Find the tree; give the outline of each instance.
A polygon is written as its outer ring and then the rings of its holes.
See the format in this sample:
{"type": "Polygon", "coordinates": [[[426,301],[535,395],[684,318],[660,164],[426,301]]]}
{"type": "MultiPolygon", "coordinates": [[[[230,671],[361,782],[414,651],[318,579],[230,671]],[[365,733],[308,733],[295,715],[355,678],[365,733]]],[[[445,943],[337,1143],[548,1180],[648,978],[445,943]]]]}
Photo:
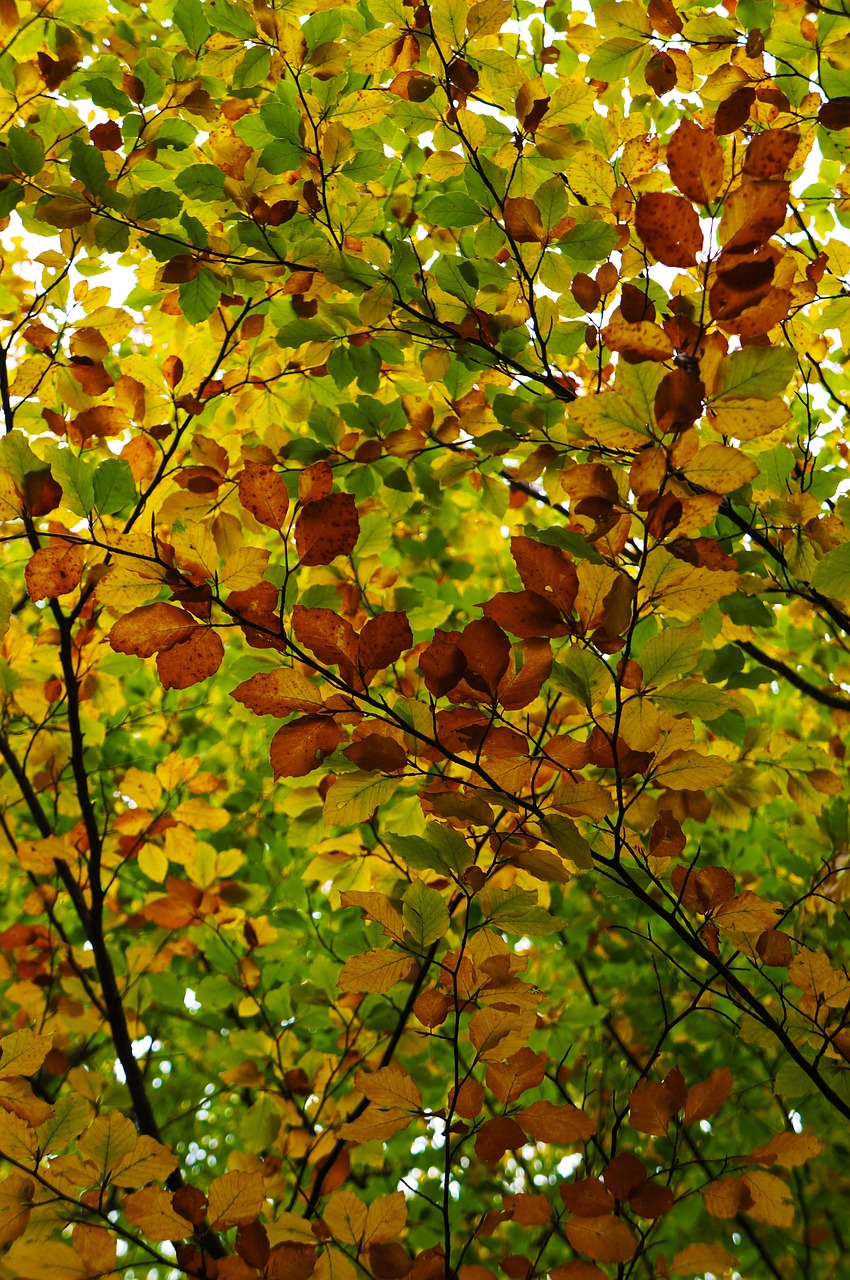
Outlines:
{"type": "Polygon", "coordinates": [[[188,1276],[224,1280],[461,1280],[723,1275],[833,1277],[845,1253],[850,1061],[847,738],[850,724],[850,523],[845,442],[850,318],[848,0],[604,3],[584,9],[503,1],[153,0],[0,0],[0,204],[6,265],[0,290],[0,440],[3,933],[0,1087],[0,1277],[188,1276]]]}

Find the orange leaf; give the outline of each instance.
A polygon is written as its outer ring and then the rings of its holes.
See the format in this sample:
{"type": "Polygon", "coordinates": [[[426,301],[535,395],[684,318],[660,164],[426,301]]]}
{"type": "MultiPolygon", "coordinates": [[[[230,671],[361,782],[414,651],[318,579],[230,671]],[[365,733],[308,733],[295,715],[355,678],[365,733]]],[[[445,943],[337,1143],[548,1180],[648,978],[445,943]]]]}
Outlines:
{"type": "Polygon", "coordinates": [[[320,765],[323,759],[334,751],[342,738],[342,730],[332,718],[325,716],[309,715],[281,727],[275,734],[271,742],[270,757],[275,779],[282,777],[298,777],[307,775],[320,765]]]}
{"type": "Polygon", "coordinates": [[[82,545],[67,543],[57,539],[34,553],[25,569],[25,580],[30,599],[35,602],[47,598],[55,598],[74,590],[79,584],[83,570],[84,552],[82,545]]]}
{"type": "Polygon", "coordinates": [[[422,1099],[421,1091],[406,1069],[396,1065],[391,1065],[372,1072],[357,1072],[354,1079],[355,1086],[363,1095],[378,1106],[417,1110],[421,1109],[422,1099]]]}
{"type": "Polygon", "coordinates": [[[164,689],[183,689],[194,685],[214,674],[220,666],[224,655],[224,647],[220,637],[213,629],[197,627],[187,640],[157,654],[156,665],[164,689]]]}
{"type": "Polygon", "coordinates": [[[335,494],[310,503],[301,510],[295,525],[296,548],[302,565],[311,566],[330,564],[337,556],[348,555],[353,551],[359,535],[359,519],[355,498],[349,494],[335,494]]]}
{"type": "Polygon", "coordinates": [[[684,119],[672,135],[668,144],[666,156],[668,169],[675,185],[684,196],[698,204],[709,204],[717,194],[722,184],[724,171],[723,154],[716,137],[689,119],[684,119]]]}
{"type": "Polygon", "coordinates": [[[696,255],[701,251],[703,243],[703,233],[699,218],[691,203],[681,197],[666,193],[649,192],[639,198],[635,213],[635,224],[638,235],[648,250],[660,262],[671,267],[689,267],[696,264],[696,255]]]}
{"type": "Polygon", "coordinates": [[[753,1151],[747,1159],[768,1166],[775,1165],[785,1168],[797,1167],[820,1154],[826,1147],[827,1143],[811,1134],[785,1131],[773,1136],[770,1140],[753,1151]]]}
{"type": "Polygon", "coordinates": [[[492,1062],[487,1065],[486,1084],[499,1102],[508,1103],[515,1101],[523,1092],[540,1084],[544,1078],[546,1058],[527,1047],[519,1050],[504,1062],[492,1062]]]}
{"type": "Polygon", "coordinates": [[[526,1135],[516,1121],[506,1116],[497,1116],[484,1122],[477,1134],[474,1146],[475,1153],[489,1165],[493,1167],[507,1151],[518,1149],[526,1143],[526,1135]]]}
{"type": "Polygon", "coordinates": [[[450,1092],[450,1105],[457,1115],[465,1119],[472,1119],[480,1113],[483,1107],[485,1094],[483,1086],[476,1080],[469,1078],[462,1082],[457,1092],[452,1088],[450,1092]]]}
{"type": "Polygon", "coordinates": [[[293,629],[298,642],[317,656],[321,662],[329,665],[356,664],[358,639],[350,623],[330,609],[312,608],[296,605],[293,610],[292,619],[293,629]]]}
{"type": "Polygon", "coordinates": [[[674,1257],[671,1264],[671,1270],[675,1275],[688,1276],[703,1276],[707,1271],[719,1276],[727,1274],[737,1265],[735,1260],[723,1247],[696,1243],[678,1252],[674,1257]]]}
{"type": "Polygon", "coordinates": [[[230,1171],[213,1180],[208,1191],[209,1208],[208,1213],[211,1226],[215,1229],[250,1223],[257,1218],[263,1206],[264,1188],[262,1175],[258,1172],[230,1171]]]}
{"type": "Polygon", "coordinates": [[[728,1220],[736,1217],[738,1213],[747,1208],[753,1203],[753,1198],[742,1177],[729,1176],[717,1180],[703,1187],[701,1193],[706,1209],[712,1216],[722,1220],[728,1220]]]}
{"type": "Polygon", "coordinates": [[[582,1109],[568,1104],[555,1104],[541,1099],[519,1113],[518,1119],[529,1134],[537,1140],[548,1143],[568,1144],[585,1141],[598,1131],[596,1124],[582,1109]]]}
{"type": "Polygon", "coordinates": [[[124,1215],[131,1224],[138,1227],[149,1240],[157,1242],[166,1240],[181,1241],[191,1233],[191,1226],[187,1220],[175,1212],[172,1206],[170,1195],[161,1187],[149,1187],[125,1197],[123,1204],[124,1215]]]}
{"type": "Polygon", "coordinates": [[[283,527],[289,504],[289,495],[283,480],[279,473],[269,466],[259,463],[249,462],[240,476],[238,490],[240,502],[260,523],[268,527],[279,530],[283,527]]]}
{"type": "Polygon", "coordinates": [[[684,1119],[687,1124],[707,1119],[718,1111],[729,1098],[733,1081],[732,1073],[728,1067],[714,1069],[708,1080],[690,1087],[687,1091],[684,1119]]]}
{"type": "Polygon", "coordinates": [[[115,623],[109,634],[110,645],[117,652],[148,658],[160,651],[168,649],[189,639],[193,632],[200,629],[195,619],[185,611],[167,603],[157,603],[136,608],[115,623]]]}
{"type": "Polygon", "coordinates": [[[314,712],[324,707],[324,702],[317,686],[305,676],[291,668],[278,668],[272,671],[258,673],[240,684],[231,693],[232,697],[256,714],[283,717],[297,711],[314,712]]]}
{"type": "Polygon", "coordinates": [[[629,1098],[629,1124],[639,1132],[660,1136],[666,1136],[670,1121],[678,1110],[678,1102],[666,1082],[644,1080],[633,1090],[629,1098]]]}
{"type": "Polygon", "coordinates": [[[414,963],[412,957],[383,949],[377,949],[358,956],[350,957],[343,966],[337,982],[343,992],[376,992],[385,993],[409,976],[414,963]]]}
{"type": "Polygon", "coordinates": [[[608,1263],[624,1262],[633,1256],[637,1247],[634,1236],[625,1222],[613,1216],[574,1219],[567,1224],[565,1230],[570,1244],[579,1252],[596,1261],[608,1263]]]}
{"type": "Polygon", "coordinates": [[[504,203],[504,220],[506,229],[511,238],[518,243],[545,243],[547,238],[539,210],[534,201],[526,197],[507,197],[504,203]]]}
{"type": "Polygon", "coordinates": [[[333,473],[332,469],[327,461],[322,460],[307,467],[300,473],[298,487],[300,501],[304,504],[320,500],[330,495],[333,485],[333,473]]]}

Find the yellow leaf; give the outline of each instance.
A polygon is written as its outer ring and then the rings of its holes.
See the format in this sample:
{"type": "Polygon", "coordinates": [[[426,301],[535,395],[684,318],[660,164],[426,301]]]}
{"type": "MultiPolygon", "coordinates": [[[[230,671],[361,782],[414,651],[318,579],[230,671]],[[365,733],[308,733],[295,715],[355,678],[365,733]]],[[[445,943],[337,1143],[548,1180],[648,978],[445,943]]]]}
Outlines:
{"type": "Polygon", "coordinates": [[[694,456],[683,468],[684,474],[695,484],[714,493],[726,494],[733,492],[753,479],[760,472],[757,463],[743,455],[739,450],[716,443],[711,443],[698,450],[694,456]]]}
{"type": "Polygon", "coordinates": [[[78,1145],[78,1154],[96,1170],[99,1176],[108,1176],[122,1165],[125,1159],[135,1147],[137,1140],[136,1128],[129,1119],[116,1111],[97,1116],[91,1126],[81,1138],[78,1145]]]}
{"type": "Polygon", "coordinates": [[[745,1209],[746,1213],[757,1221],[773,1226],[787,1228],[792,1225],[794,1218],[794,1205],[790,1189],[782,1180],[763,1170],[757,1170],[745,1175],[743,1180],[749,1190],[754,1203],[745,1209]]]}
{"type": "Polygon", "coordinates": [[[132,1151],[119,1164],[111,1179],[118,1185],[127,1188],[137,1188],[154,1181],[163,1182],[178,1165],[177,1157],[165,1146],[146,1134],[138,1138],[132,1151]]]}
{"type": "Polygon", "coordinates": [[[333,1238],[343,1244],[361,1246],[367,1221],[367,1206],[350,1190],[344,1188],[331,1193],[322,1216],[333,1238]]]}
{"type": "Polygon", "coordinates": [[[140,807],[147,809],[155,809],[161,799],[163,789],[161,783],[155,775],[132,766],[125,773],[122,779],[120,787],[121,795],[127,797],[140,807]]]}
{"type": "Polygon", "coordinates": [[[17,1239],[4,1259],[4,1265],[10,1275],[14,1275],[15,1280],[43,1280],[48,1276],[53,1280],[84,1280],[91,1275],[90,1269],[69,1245],[48,1241],[27,1242],[17,1239]]]}
{"type": "Polygon", "coordinates": [[[404,1195],[400,1190],[386,1195],[377,1197],[368,1207],[363,1234],[363,1240],[366,1245],[384,1242],[396,1239],[405,1228],[407,1220],[407,1203],[404,1195]]]}
{"type": "Polygon", "coordinates": [[[248,1224],[257,1218],[263,1205],[264,1187],[262,1175],[258,1172],[231,1171],[221,1175],[211,1183],[208,1194],[209,1206],[208,1214],[212,1228],[218,1229],[236,1225],[248,1224]]]}
{"type": "Polygon", "coordinates": [[[124,1199],[123,1210],[128,1221],[139,1229],[152,1241],[159,1242],[168,1240],[178,1242],[184,1239],[193,1232],[191,1223],[174,1210],[169,1193],[159,1187],[148,1187],[129,1195],[124,1199]]]}
{"type": "Polygon", "coordinates": [[[345,992],[379,992],[384,993],[392,989],[396,984],[409,976],[413,961],[412,957],[394,951],[378,949],[348,959],[343,966],[338,979],[339,988],[345,992]]]}
{"type": "Polygon", "coordinates": [[[228,591],[240,591],[249,589],[261,581],[269,563],[270,555],[268,551],[255,547],[240,547],[227,556],[219,576],[220,583],[228,591]]]}
{"type": "Polygon", "coordinates": [[[39,1069],[52,1045],[53,1035],[38,1035],[27,1028],[13,1033],[0,1039],[0,1079],[17,1076],[31,1076],[39,1069]]]}
{"type": "Polygon", "coordinates": [[[137,863],[140,869],[149,879],[159,884],[164,883],[168,873],[169,862],[167,857],[161,848],[149,842],[144,844],[137,856],[137,863]]]}

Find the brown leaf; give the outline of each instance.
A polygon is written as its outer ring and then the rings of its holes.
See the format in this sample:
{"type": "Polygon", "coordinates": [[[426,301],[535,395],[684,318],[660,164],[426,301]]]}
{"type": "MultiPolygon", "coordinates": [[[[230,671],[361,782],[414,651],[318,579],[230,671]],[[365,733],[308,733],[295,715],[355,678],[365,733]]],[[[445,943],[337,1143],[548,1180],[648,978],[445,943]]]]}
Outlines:
{"type": "Polygon", "coordinates": [[[597,1218],[587,1218],[575,1219],[567,1223],[565,1230],[568,1239],[573,1248],[595,1261],[608,1263],[625,1262],[633,1256],[638,1245],[628,1225],[622,1220],[612,1216],[604,1216],[597,1218]]]}
{"type": "Polygon", "coordinates": [[[515,1150],[523,1146],[527,1141],[525,1133],[516,1121],[505,1115],[488,1119],[478,1131],[474,1146],[475,1153],[492,1168],[507,1151],[515,1150]]]}
{"type": "Polygon", "coordinates": [[[232,697],[257,715],[269,715],[282,718],[296,711],[315,712],[324,707],[324,702],[319,688],[304,675],[292,668],[281,667],[271,671],[260,672],[246,680],[230,693],[232,697]]]}
{"type": "Polygon", "coordinates": [[[511,539],[511,552],[524,587],[551,601],[564,616],[569,617],[578,591],[578,578],[575,566],[565,553],[556,548],[523,536],[516,536],[511,539]]]}
{"type": "Polygon", "coordinates": [[[459,637],[457,633],[445,633],[436,631],[433,640],[420,655],[419,663],[426,687],[433,696],[442,697],[457,685],[462,678],[466,669],[466,658],[455,642],[459,637]]]}
{"type": "Polygon", "coordinates": [[[113,437],[129,430],[131,426],[130,419],[123,410],[114,406],[99,405],[88,409],[76,415],[71,424],[83,442],[93,437],[102,438],[113,437]]]}
{"type": "Polygon", "coordinates": [[[629,1208],[638,1216],[653,1220],[658,1220],[672,1208],[674,1201],[673,1191],[667,1186],[652,1182],[647,1182],[629,1197],[629,1208]]]}
{"type": "Polygon", "coordinates": [[[338,979],[340,990],[347,992],[379,992],[384,993],[392,989],[396,984],[409,976],[414,963],[412,957],[393,951],[382,949],[375,949],[367,953],[349,958],[343,966],[338,979]]]}
{"type": "Polygon", "coordinates": [[[455,1114],[465,1119],[472,1119],[479,1114],[483,1108],[485,1094],[483,1086],[476,1080],[469,1078],[462,1082],[456,1094],[453,1087],[450,1092],[449,1103],[455,1114]]]}
{"type": "Polygon", "coordinates": [[[626,1201],[646,1180],[646,1169],[639,1159],[630,1153],[621,1153],[613,1158],[608,1164],[602,1175],[603,1181],[618,1201],[626,1201]]]}
{"type": "Polygon", "coordinates": [[[547,238],[539,210],[534,201],[526,197],[507,197],[504,202],[504,220],[506,229],[511,238],[518,243],[545,243],[547,238]]]}
{"type": "Polygon", "coordinates": [[[629,1124],[639,1132],[663,1137],[667,1135],[669,1123],[678,1110],[677,1101],[666,1082],[643,1080],[631,1093],[629,1099],[629,1124]]]}
{"type": "Polygon", "coordinates": [[[587,1178],[560,1184],[559,1193],[564,1204],[570,1212],[580,1217],[596,1218],[613,1212],[615,1205],[614,1196],[597,1178],[587,1178]]]}
{"type": "Polygon", "coordinates": [[[547,639],[533,639],[525,641],[517,648],[513,649],[513,659],[519,653],[522,658],[522,668],[517,671],[513,663],[500,683],[498,693],[499,703],[506,710],[515,710],[525,708],[538,697],[543,685],[550,675],[552,666],[552,649],[547,639]]]}
{"type": "Polygon", "coordinates": [[[524,590],[517,592],[501,592],[481,606],[485,615],[505,630],[523,639],[533,639],[566,635],[568,630],[555,606],[550,600],[534,591],[524,590]]]}
{"type": "Polygon", "coordinates": [[[713,1069],[708,1081],[688,1087],[684,1118],[686,1124],[707,1119],[716,1113],[727,1100],[731,1092],[733,1081],[731,1070],[727,1067],[713,1069]]]}
{"type": "Polygon", "coordinates": [[[407,763],[407,753],[400,742],[381,733],[370,733],[354,741],[347,747],[343,749],[343,754],[360,769],[366,772],[378,771],[385,773],[397,772],[405,768],[407,763]]]}
{"type": "Polygon", "coordinates": [[[755,179],[772,178],[785,174],[795,154],[800,142],[800,134],[793,130],[775,129],[762,131],[749,142],[744,159],[744,171],[755,179]]]}
{"type": "Polygon", "coordinates": [[[707,1271],[717,1276],[722,1276],[731,1272],[737,1266],[736,1261],[723,1247],[698,1243],[694,1243],[676,1253],[671,1264],[672,1274],[679,1276],[703,1276],[707,1271]]]}
{"type": "Polygon", "coordinates": [[[243,507],[248,511],[263,525],[278,530],[282,529],[289,505],[289,495],[281,475],[271,467],[258,463],[248,462],[240,477],[238,485],[239,499],[243,507]]]}
{"type": "Polygon", "coordinates": [[[542,1081],[545,1075],[546,1058],[542,1054],[536,1053],[529,1048],[522,1048],[512,1055],[506,1061],[488,1063],[486,1073],[486,1084],[498,1101],[506,1104],[514,1101],[522,1095],[527,1089],[537,1087],[542,1081]]]}
{"type": "Polygon", "coordinates": [[[791,962],[793,956],[791,940],[787,934],[774,929],[768,929],[759,936],[756,945],[757,955],[765,966],[787,967],[791,962]]]}
{"type": "Polygon", "coordinates": [[[715,135],[727,135],[735,132],[746,124],[749,119],[750,113],[755,100],[755,90],[749,86],[743,86],[734,91],[730,96],[721,103],[716,113],[714,125],[715,135]]]}
{"type": "Polygon", "coordinates": [[[317,501],[330,496],[333,485],[333,472],[329,462],[322,460],[304,468],[299,477],[299,500],[304,504],[317,501]]]}
{"type": "Polygon", "coordinates": [[[56,598],[73,590],[78,586],[81,579],[84,559],[84,550],[81,545],[56,539],[34,553],[25,569],[25,580],[30,599],[35,602],[47,598],[56,598]]]}
{"type": "Polygon", "coordinates": [[[683,850],[686,844],[686,838],[678,821],[669,809],[661,809],[650,832],[649,847],[650,854],[654,857],[667,858],[677,857],[683,850]]]}
{"type": "Polygon", "coordinates": [[[339,493],[310,503],[301,510],[295,525],[295,541],[301,564],[307,566],[330,564],[337,556],[348,555],[353,551],[359,535],[359,519],[355,498],[352,494],[339,493]]]}
{"type": "Polygon", "coordinates": [[[270,1254],[269,1239],[266,1229],[258,1220],[239,1226],[237,1232],[235,1242],[236,1251],[241,1258],[252,1267],[263,1268],[268,1260],[270,1254]]]}
{"type": "Polygon", "coordinates": [[[307,608],[296,604],[292,614],[293,631],[299,643],[316,655],[321,662],[328,665],[356,664],[358,639],[350,623],[330,609],[320,608],[307,608]]]}
{"type": "Polygon", "coordinates": [[[654,48],[644,71],[645,78],[657,97],[661,97],[671,92],[676,86],[678,78],[676,64],[672,57],[663,50],[654,48]]]}
{"type": "Polygon", "coordinates": [[[458,647],[466,660],[465,678],[468,684],[495,699],[500,681],[507,670],[510,658],[510,643],[504,632],[491,619],[486,618],[472,622],[465,627],[458,641],[458,647]]]}
{"type": "Polygon", "coordinates": [[[681,197],[666,193],[649,192],[639,198],[635,212],[635,225],[638,235],[649,251],[659,262],[672,267],[689,267],[696,264],[696,255],[701,251],[703,243],[703,233],[699,218],[691,203],[681,197]]]}
{"type": "Polygon", "coordinates": [[[734,249],[739,252],[756,248],[766,243],[782,226],[786,218],[789,195],[789,186],[787,182],[774,180],[754,180],[739,187],[725,200],[723,214],[718,231],[718,240],[728,250],[734,249]]]}
{"type": "Polygon", "coordinates": [[[109,634],[110,645],[117,652],[148,658],[160,651],[166,650],[189,639],[195,631],[201,630],[193,617],[185,611],[167,603],[157,603],[136,608],[115,623],[109,634]]]}
{"type": "Polygon", "coordinates": [[[824,103],[818,109],[818,122],[830,131],[837,131],[850,128],[850,96],[841,96],[824,103]]]}
{"type": "Polygon", "coordinates": [[[224,654],[224,646],[218,633],[208,628],[197,628],[187,640],[158,652],[156,662],[158,673],[164,689],[182,689],[190,687],[214,674],[220,667],[224,654]]]}
{"type": "Polygon", "coordinates": [[[283,777],[299,777],[307,775],[320,765],[325,757],[334,751],[342,738],[342,730],[330,716],[308,715],[283,726],[275,733],[270,746],[270,758],[275,779],[283,777]]]}
{"type": "Polygon", "coordinates": [[[406,613],[388,611],[369,619],[361,629],[358,645],[358,658],[362,671],[382,669],[391,665],[413,644],[413,637],[406,613]]]}
{"type": "Polygon", "coordinates": [[[541,1099],[519,1113],[518,1119],[528,1133],[537,1140],[547,1143],[568,1144],[586,1141],[597,1132],[597,1125],[582,1109],[569,1104],[555,1104],[541,1099]]]}
{"type": "Polygon", "coordinates": [[[730,1176],[713,1181],[703,1187],[701,1193],[706,1209],[713,1217],[723,1220],[735,1218],[738,1214],[752,1204],[752,1197],[742,1178],[738,1176],[730,1176]]]}

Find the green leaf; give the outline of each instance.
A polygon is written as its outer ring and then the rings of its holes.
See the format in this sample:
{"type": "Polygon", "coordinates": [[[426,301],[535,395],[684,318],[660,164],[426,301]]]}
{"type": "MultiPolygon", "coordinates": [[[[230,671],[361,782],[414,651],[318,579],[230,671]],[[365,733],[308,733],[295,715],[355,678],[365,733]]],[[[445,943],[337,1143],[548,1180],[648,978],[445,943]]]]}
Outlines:
{"type": "Polygon", "coordinates": [[[487,923],[493,927],[511,935],[532,936],[545,936],[555,932],[564,926],[565,921],[553,915],[539,905],[537,892],[533,890],[506,889],[492,888],[482,892],[480,896],[481,907],[487,923]]]}
{"type": "Polygon", "coordinates": [[[80,517],[89,517],[94,506],[94,477],[96,465],[94,458],[87,454],[77,454],[71,449],[52,442],[46,450],[53,476],[63,489],[62,505],[80,517]]]}
{"type": "Polygon", "coordinates": [[[612,684],[611,672],[604,662],[589,649],[582,649],[575,646],[565,650],[553,666],[551,679],[554,685],[580,699],[589,710],[608,692],[612,684]]]}
{"type": "Polygon", "coordinates": [[[425,836],[404,836],[392,834],[388,835],[388,842],[395,853],[413,870],[432,870],[459,877],[473,862],[474,854],[468,843],[459,832],[447,824],[432,821],[427,823],[425,836]]]}
{"type": "Polygon", "coordinates": [[[98,467],[94,476],[94,505],[100,516],[114,514],[136,503],[138,494],[129,464],[123,458],[110,458],[103,461],[98,467]]]}
{"type": "Polygon", "coordinates": [[[87,191],[96,196],[102,193],[108,178],[108,172],[101,152],[92,144],[86,144],[77,136],[71,140],[70,148],[72,157],[70,167],[72,175],[81,182],[87,191]]]}
{"type": "Polygon", "coordinates": [[[173,20],[184,36],[188,47],[197,54],[212,32],[212,28],[204,15],[204,8],[200,0],[177,0],[173,13],[173,20]]]}
{"type": "Polygon", "coordinates": [[[44,148],[38,138],[28,131],[19,127],[14,127],[9,129],[6,140],[9,154],[16,168],[29,176],[34,176],[39,173],[44,164],[45,158],[44,148]]]}
{"type": "Polygon", "coordinates": [[[403,919],[405,929],[419,947],[426,948],[444,936],[450,925],[450,917],[443,898],[438,891],[425,885],[423,881],[415,879],[403,895],[403,919]]]}
{"type": "Polygon", "coordinates": [[[607,261],[613,251],[618,239],[616,228],[605,222],[596,221],[579,224],[566,234],[561,242],[561,246],[566,257],[581,270],[585,270],[588,265],[592,266],[607,261]]]}
{"type": "Polygon", "coordinates": [[[83,80],[83,86],[94,104],[104,109],[113,110],[123,117],[129,115],[133,110],[133,105],[130,99],[112,80],[105,77],[97,76],[83,80]]]}
{"type": "Polygon", "coordinates": [[[217,306],[221,293],[221,286],[216,277],[207,268],[202,268],[194,279],[179,286],[179,297],[181,310],[188,321],[192,324],[197,325],[208,319],[217,306]]]}
{"type": "Polygon", "coordinates": [[[152,188],[141,193],[136,202],[136,216],[141,221],[145,221],[166,218],[173,218],[178,216],[182,207],[180,199],[175,192],[159,188],[152,188]]]}
{"type": "Polygon", "coordinates": [[[480,206],[467,195],[452,192],[433,197],[420,212],[422,220],[435,226],[449,228],[475,225],[482,221],[484,215],[480,206]]]}
{"type": "Polygon", "coordinates": [[[796,353],[786,346],[764,347],[748,346],[730,354],[721,362],[717,383],[717,394],[745,398],[768,399],[773,396],[784,392],[797,367],[796,353]]]}
{"type": "Polygon", "coordinates": [[[826,553],[816,565],[811,584],[814,588],[830,598],[841,600],[850,600],[850,541],[826,553]]]}
{"type": "Polygon", "coordinates": [[[639,661],[643,674],[643,687],[648,688],[660,686],[677,676],[693,669],[698,662],[702,646],[702,631],[697,623],[678,628],[668,626],[658,635],[648,640],[639,654],[639,661]]]}
{"type": "Polygon", "coordinates": [[[181,171],[175,178],[175,185],[190,198],[211,202],[220,196],[223,189],[225,176],[221,169],[214,165],[208,164],[195,164],[181,171]]]}

